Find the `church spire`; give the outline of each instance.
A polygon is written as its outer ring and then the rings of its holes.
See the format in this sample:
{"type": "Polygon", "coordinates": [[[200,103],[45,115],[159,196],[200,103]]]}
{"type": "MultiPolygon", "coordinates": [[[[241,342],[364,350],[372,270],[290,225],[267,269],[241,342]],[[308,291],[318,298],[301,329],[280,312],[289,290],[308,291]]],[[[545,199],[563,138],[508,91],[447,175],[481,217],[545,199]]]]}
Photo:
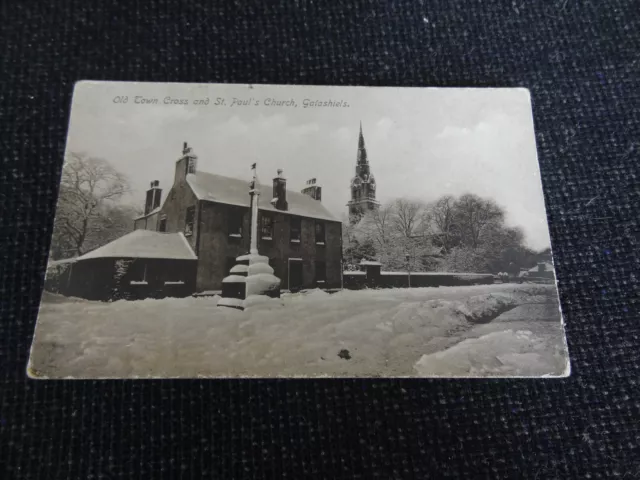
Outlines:
{"type": "Polygon", "coordinates": [[[378,208],[379,204],[376,200],[376,183],[373,175],[370,171],[370,167],[362,129],[362,122],[360,122],[358,145],[357,161],[355,169],[355,175],[351,181],[351,199],[348,203],[350,221],[352,224],[358,221],[360,217],[368,211],[378,208]]]}
{"type": "Polygon", "coordinates": [[[358,146],[357,164],[360,165],[368,163],[367,157],[367,153],[363,134],[362,129],[362,124],[360,121],[360,126],[358,146]]]}

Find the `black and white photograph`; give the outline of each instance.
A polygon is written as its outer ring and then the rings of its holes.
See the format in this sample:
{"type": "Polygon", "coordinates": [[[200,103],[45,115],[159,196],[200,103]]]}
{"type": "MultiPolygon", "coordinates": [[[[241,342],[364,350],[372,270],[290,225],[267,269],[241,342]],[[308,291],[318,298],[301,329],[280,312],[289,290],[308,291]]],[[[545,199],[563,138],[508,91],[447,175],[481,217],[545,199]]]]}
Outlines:
{"type": "Polygon", "coordinates": [[[45,282],[28,368],[29,376],[36,379],[306,377],[566,377],[570,370],[539,170],[530,94],[522,88],[400,88],[146,83],[82,81],[75,85],[45,282]]]}

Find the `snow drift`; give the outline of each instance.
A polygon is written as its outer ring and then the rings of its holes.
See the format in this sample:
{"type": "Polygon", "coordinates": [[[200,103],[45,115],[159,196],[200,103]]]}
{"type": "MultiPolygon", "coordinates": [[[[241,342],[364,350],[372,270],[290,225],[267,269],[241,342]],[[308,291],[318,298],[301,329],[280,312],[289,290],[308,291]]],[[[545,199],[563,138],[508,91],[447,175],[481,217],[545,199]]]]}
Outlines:
{"type": "Polygon", "coordinates": [[[476,377],[493,376],[537,376],[558,375],[564,373],[566,366],[565,352],[550,339],[535,335],[529,330],[507,330],[484,335],[478,338],[465,340],[444,351],[422,356],[414,367],[418,376],[472,376],[476,377]]]}
{"type": "Polygon", "coordinates": [[[70,301],[64,297],[46,294],[40,311],[30,363],[30,375],[40,378],[234,377],[321,376],[355,377],[405,376],[526,375],[530,373],[560,375],[565,372],[563,334],[554,286],[496,284],[480,286],[344,291],[332,294],[319,290],[283,295],[281,299],[251,299],[245,311],[216,307],[220,297],[211,297],[111,302],[70,301]]]}

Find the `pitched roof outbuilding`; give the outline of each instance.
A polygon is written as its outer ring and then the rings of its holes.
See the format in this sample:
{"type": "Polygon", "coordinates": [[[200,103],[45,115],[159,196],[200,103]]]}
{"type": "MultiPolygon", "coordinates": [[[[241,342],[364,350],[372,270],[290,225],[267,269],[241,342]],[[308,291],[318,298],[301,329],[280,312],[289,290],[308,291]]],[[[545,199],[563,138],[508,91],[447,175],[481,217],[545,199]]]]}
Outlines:
{"type": "Polygon", "coordinates": [[[76,261],[99,258],[157,258],[181,260],[194,260],[198,258],[182,233],[164,233],[147,230],[135,230],[105,245],[78,257],[76,261]]]}

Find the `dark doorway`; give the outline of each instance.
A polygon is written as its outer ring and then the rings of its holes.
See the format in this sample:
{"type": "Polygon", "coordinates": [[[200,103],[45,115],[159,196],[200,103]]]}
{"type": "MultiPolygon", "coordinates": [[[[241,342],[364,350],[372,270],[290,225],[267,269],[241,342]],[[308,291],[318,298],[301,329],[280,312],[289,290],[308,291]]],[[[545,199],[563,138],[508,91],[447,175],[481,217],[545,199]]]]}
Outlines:
{"type": "Polygon", "coordinates": [[[158,231],[161,232],[166,232],[166,228],[167,220],[166,216],[163,216],[159,221],[158,231]]]}
{"type": "Polygon", "coordinates": [[[303,285],[303,268],[302,261],[300,260],[289,259],[289,280],[288,284],[290,292],[295,292],[300,290],[303,285]]]}
{"type": "Polygon", "coordinates": [[[225,277],[229,275],[230,275],[230,271],[237,263],[236,258],[234,257],[228,257],[226,258],[225,269],[225,277]]]}
{"type": "Polygon", "coordinates": [[[326,282],[326,263],[323,261],[315,261],[315,276],[316,286],[321,288],[325,286],[326,282]]]}

